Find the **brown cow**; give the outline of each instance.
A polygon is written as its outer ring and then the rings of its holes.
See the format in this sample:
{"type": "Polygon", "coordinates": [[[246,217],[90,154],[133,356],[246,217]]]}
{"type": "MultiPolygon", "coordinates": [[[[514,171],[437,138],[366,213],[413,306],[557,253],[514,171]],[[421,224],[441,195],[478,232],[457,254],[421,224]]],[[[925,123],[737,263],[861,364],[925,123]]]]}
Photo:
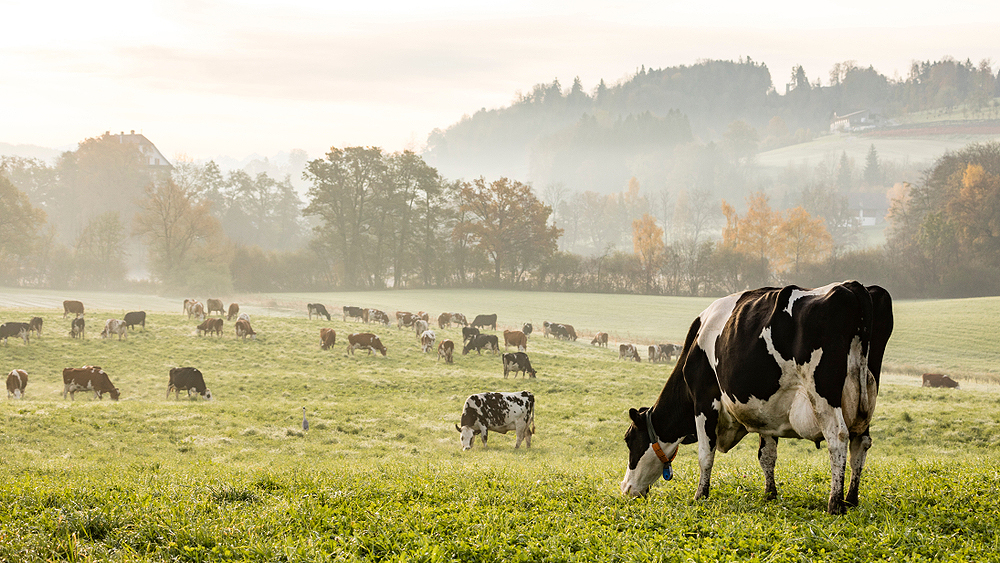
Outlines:
{"type": "Polygon", "coordinates": [[[336,333],[334,329],[328,328],[320,328],[320,336],[321,348],[325,350],[330,348],[334,346],[336,341],[336,333]]]}
{"type": "Polygon", "coordinates": [[[464,327],[470,326],[464,314],[460,313],[454,313],[454,312],[450,314],[451,318],[451,322],[455,324],[460,324],[464,327]]]}
{"type": "Polygon", "coordinates": [[[67,368],[63,369],[64,389],[64,400],[69,392],[71,400],[75,400],[75,391],[93,391],[98,399],[103,399],[103,394],[108,393],[112,400],[118,401],[121,392],[111,383],[107,373],[98,366],[84,366],[80,368],[67,368]]]}
{"type": "Polygon", "coordinates": [[[215,332],[218,336],[222,335],[224,320],[221,318],[210,318],[205,320],[197,327],[197,331],[200,336],[203,333],[208,334],[215,332]]]}
{"type": "Polygon", "coordinates": [[[353,355],[355,349],[368,349],[370,356],[374,350],[380,351],[383,356],[387,356],[387,349],[382,343],[378,336],[372,333],[353,333],[348,336],[348,352],[353,355]]]}
{"type": "Polygon", "coordinates": [[[204,306],[200,302],[194,301],[196,302],[191,303],[188,315],[189,318],[194,316],[200,320],[204,320],[205,316],[204,306]]]}
{"type": "Polygon", "coordinates": [[[24,391],[28,381],[28,375],[26,371],[22,369],[14,369],[9,373],[6,381],[6,385],[8,393],[8,398],[23,399],[24,397],[24,391]]]}
{"type": "Polygon", "coordinates": [[[521,331],[516,331],[504,330],[505,350],[506,351],[509,345],[516,346],[519,351],[525,352],[527,345],[527,336],[521,331]]]}
{"type": "Polygon", "coordinates": [[[249,320],[241,319],[236,321],[235,328],[236,336],[244,339],[249,335],[253,341],[255,338],[256,332],[252,329],[249,320]]]}
{"type": "Polygon", "coordinates": [[[633,359],[637,362],[641,362],[640,356],[636,348],[633,344],[620,344],[620,354],[619,359],[624,359],[627,361],[633,359]]]}
{"type": "Polygon", "coordinates": [[[238,316],[240,309],[238,303],[231,303],[228,309],[227,320],[231,321],[238,316]]]}
{"type": "Polygon", "coordinates": [[[922,377],[923,382],[922,385],[924,387],[959,388],[959,383],[954,380],[947,375],[941,374],[924,373],[922,377]]]}
{"type": "Polygon", "coordinates": [[[225,314],[226,312],[222,300],[218,299],[208,299],[206,303],[207,305],[207,313],[211,313],[217,311],[221,314],[225,314]]]}
{"type": "Polygon", "coordinates": [[[34,332],[39,336],[40,336],[42,329],[43,323],[43,319],[40,317],[32,317],[29,322],[29,329],[34,332]]]}
{"type": "Polygon", "coordinates": [[[81,301],[77,301],[67,300],[63,302],[64,308],[64,319],[70,313],[74,313],[78,317],[84,316],[84,307],[81,301]]]}
{"type": "Polygon", "coordinates": [[[443,357],[446,363],[453,364],[454,342],[448,339],[443,339],[438,346],[438,361],[443,357]]]}
{"type": "Polygon", "coordinates": [[[397,328],[410,327],[412,326],[415,320],[417,320],[417,316],[412,313],[408,312],[397,311],[395,314],[397,321],[397,328]]]}
{"type": "Polygon", "coordinates": [[[424,320],[424,321],[429,322],[429,315],[428,313],[423,311],[419,311],[416,315],[417,319],[424,320]]]}
{"type": "Polygon", "coordinates": [[[425,330],[421,335],[420,342],[423,353],[428,353],[433,347],[436,339],[436,335],[434,331],[430,330],[425,330]]]}
{"type": "Polygon", "coordinates": [[[593,345],[608,347],[608,333],[604,332],[598,332],[595,336],[591,343],[593,345]]]}
{"type": "Polygon", "coordinates": [[[439,328],[444,329],[442,328],[450,327],[452,318],[452,315],[449,313],[442,313],[438,318],[439,328]]]}

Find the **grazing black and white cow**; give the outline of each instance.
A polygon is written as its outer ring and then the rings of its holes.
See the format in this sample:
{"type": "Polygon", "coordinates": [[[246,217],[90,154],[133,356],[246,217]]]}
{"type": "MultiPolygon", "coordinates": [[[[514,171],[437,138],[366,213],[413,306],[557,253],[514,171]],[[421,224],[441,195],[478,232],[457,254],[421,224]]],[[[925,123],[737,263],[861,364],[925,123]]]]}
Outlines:
{"type": "Polygon", "coordinates": [[[504,374],[504,378],[507,378],[510,372],[520,373],[527,377],[536,378],[536,372],[532,367],[529,359],[526,353],[522,352],[508,353],[503,354],[502,359],[504,374]]]}
{"type": "Polygon", "coordinates": [[[145,328],[146,313],[143,311],[135,311],[133,312],[129,312],[124,315],[123,320],[126,328],[132,328],[136,325],[140,325],[145,328]]]}
{"type": "Polygon", "coordinates": [[[471,326],[485,329],[488,326],[490,326],[492,330],[496,330],[497,318],[497,314],[491,314],[487,315],[477,315],[471,324],[471,326]]]}
{"type": "Polygon", "coordinates": [[[634,344],[620,344],[619,348],[620,352],[619,359],[623,359],[626,361],[634,359],[637,362],[641,362],[641,358],[637,349],[634,344]]]}
{"type": "Polygon", "coordinates": [[[8,338],[12,336],[22,338],[25,344],[29,344],[29,339],[30,327],[29,323],[17,322],[7,322],[0,325],[0,339],[2,339],[5,345],[8,343],[8,338]]]}
{"type": "Polygon", "coordinates": [[[674,344],[658,344],[659,360],[662,361],[667,362],[671,361],[674,356],[679,356],[682,350],[682,347],[674,344]]]}
{"type": "Polygon", "coordinates": [[[26,371],[22,369],[13,369],[8,375],[6,382],[6,386],[8,393],[8,398],[23,399],[26,386],[28,382],[28,375],[26,371]]]}
{"type": "Polygon", "coordinates": [[[190,367],[185,367],[179,368],[175,367],[170,369],[169,374],[169,382],[166,397],[168,398],[171,391],[175,391],[175,398],[179,398],[179,391],[186,390],[190,398],[192,391],[208,400],[212,400],[212,393],[206,386],[202,372],[196,368],[190,367]]]}
{"type": "Polygon", "coordinates": [[[871,440],[869,432],[877,395],[884,351],[893,327],[891,296],[882,288],[849,281],[810,290],[792,286],[745,291],[715,301],[691,324],[680,358],[655,403],[649,408],[629,409],[631,424],[624,438],[630,454],[621,490],[632,497],[644,495],[661,474],[669,479],[671,462],[681,443],[698,443],[700,478],[695,498],[708,497],[715,451],[728,452],[750,431],[760,435],[758,458],[765,477],[765,494],[769,499],[777,496],[774,474],[778,438],[799,438],[828,443],[832,477],[827,511],[832,514],[842,513],[847,505],[857,505],[860,479],[871,440]],[[849,450],[852,476],[848,493],[844,499],[844,479],[849,450]]]}
{"type": "MultiPolygon", "coordinates": [[[[307,305],[307,313],[310,320],[314,314],[318,317],[323,316],[328,320],[331,320],[331,316],[326,309],[325,305],[317,303],[311,303],[307,305]]],[[[346,321],[346,314],[345,319],[346,321]]]]}
{"type": "Polygon", "coordinates": [[[485,335],[481,334],[472,337],[463,349],[463,355],[467,355],[471,350],[475,350],[481,355],[483,349],[492,352],[499,353],[498,338],[496,335],[485,335]]]}
{"type": "Polygon", "coordinates": [[[85,335],[85,321],[83,317],[79,317],[71,320],[71,328],[70,335],[74,338],[83,338],[85,335]]]}
{"type": "Polygon", "coordinates": [[[529,390],[519,392],[489,392],[472,395],[466,399],[461,418],[461,427],[455,425],[459,433],[463,450],[471,450],[476,433],[480,435],[484,448],[486,448],[489,430],[504,433],[514,429],[517,438],[515,448],[519,448],[521,441],[525,441],[526,447],[530,448],[531,436],[535,432],[534,421],[534,396],[529,390]]]}
{"type": "Polygon", "coordinates": [[[348,317],[362,319],[364,315],[364,311],[361,307],[349,306],[343,306],[343,320],[346,321],[348,317]]]}
{"type": "Polygon", "coordinates": [[[533,325],[530,323],[525,323],[522,328],[522,332],[527,336],[531,335],[533,331],[533,325]]]}
{"type": "Polygon", "coordinates": [[[472,338],[480,334],[479,328],[469,327],[463,327],[462,330],[463,338],[463,342],[466,342],[472,338]]]}
{"type": "Polygon", "coordinates": [[[959,383],[947,375],[941,374],[924,373],[922,377],[922,387],[949,388],[959,389],[959,383]]]}
{"type": "Polygon", "coordinates": [[[104,329],[101,334],[101,338],[108,338],[116,334],[117,334],[120,342],[123,338],[127,338],[127,332],[125,323],[123,321],[116,319],[107,319],[104,329]]]}
{"type": "Polygon", "coordinates": [[[461,313],[452,312],[450,315],[450,322],[454,324],[460,324],[464,327],[468,327],[469,324],[465,315],[461,313]]]}

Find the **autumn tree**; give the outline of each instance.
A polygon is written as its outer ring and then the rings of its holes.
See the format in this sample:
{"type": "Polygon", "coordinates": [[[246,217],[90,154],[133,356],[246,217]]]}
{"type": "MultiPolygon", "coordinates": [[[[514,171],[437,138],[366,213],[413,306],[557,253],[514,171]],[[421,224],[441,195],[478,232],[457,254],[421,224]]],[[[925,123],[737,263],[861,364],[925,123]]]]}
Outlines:
{"type": "Polygon", "coordinates": [[[469,235],[477,248],[485,254],[493,266],[495,283],[499,285],[505,280],[511,284],[518,283],[529,269],[539,266],[557,250],[557,241],[563,230],[547,224],[552,208],[539,201],[528,185],[503,177],[488,184],[483,177],[461,186],[459,208],[467,216],[455,228],[456,236],[469,235]]]}
{"type": "Polygon", "coordinates": [[[665,231],[656,224],[656,219],[647,213],[640,218],[633,221],[633,246],[635,254],[639,256],[645,275],[646,292],[652,291],[654,283],[654,277],[664,258],[665,246],[663,236],[665,231]]]}
{"type": "Polygon", "coordinates": [[[768,196],[762,192],[756,192],[746,198],[747,210],[744,216],[740,217],[734,208],[723,200],[722,209],[727,222],[722,234],[722,245],[740,254],[747,255],[759,265],[753,271],[763,274],[763,279],[747,281],[754,282],[750,285],[768,283],[771,269],[780,258],[781,247],[778,229],[781,222],[781,214],[771,209],[768,196]]]}
{"type": "Polygon", "coordinates": [[[777,230],[777,238],[782,244],[782,259],[779,268],[785,271],[791,269],[793,274],[798,275],[802,264],[812,262],[818,262],[827,257],[831,250],[833,241],[825,226],[823,218],[812,218],[805,209],[800,206],[788,211],[784,219],[780,223],[777,230]]]}

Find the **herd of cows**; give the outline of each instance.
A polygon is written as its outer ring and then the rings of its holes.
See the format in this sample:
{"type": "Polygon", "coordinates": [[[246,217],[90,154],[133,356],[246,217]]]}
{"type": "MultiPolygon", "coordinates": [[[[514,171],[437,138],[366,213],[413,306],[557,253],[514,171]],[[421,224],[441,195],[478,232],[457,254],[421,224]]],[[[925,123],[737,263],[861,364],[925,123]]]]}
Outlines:
{"type": "MultiPolygon", "coordinates": [[[[792,286],[744,291],[716,300],[692,322],[683,345],[654,345],[647,348],[650,362],[677,360],[661,392],[651,406],[628,409],[630,425],[625,435],[629,458],[621,488],[624,494],[643,497],[660,477],[671,479],[671,463],[682,444],[696,444],[701,475],[694,498],[708,497],[715,452],[727,452],[751,432],[759,435],[758,459],[765,478],[765,494],[769,499],[778,496],[774,472],[779,438],[794,438],[827,443],[832,473],[827,512],[839,514],[858,503],[860,480],[872,439],[870,435],[885,348],[893,329],[892,299],[884,288],[848,281],[810,290],[792,286]],[[847,496],[844,489],[848,456],[851,469],[847,496]]],[[[534,397],[530,391],[475,393],[466,399],[457,429],[463,449],[470,449],[477,434],[485,447],[489,432],[516,431],[516,448],[524,441],[529,448],[534,430],[534,397]]],[[[481,331],[497,329],[497,315],[477,315],[470,324],[461,313],[443,313],[437,317],[438,328],[462,326],[464,356],[472,351],[499,353],[499,336],[481,331]]],[[[120,394],[99,366],[64,369],[64,397],[77,391],[93,391],[99,399],[105,392],[116,400],[120,394]]],[[[533,327],[529,322],[518,331],[503,330],[504,347],[515,346],[516,352],[502,354],[503,374],[537,375],[526,353],[533,327]]],[[[397,328],[412,328],[423,353],[431,352],[437,339],[427,313],[396,312],[397,328]]],[[[194,368],[175,368],[170,371],[168,391],[195,393],[208,399],[212,396],[200,371],[194,368]]],[[[377,334],[366,332],[347,335],[348,354],[360,349],[387,355],[387,349],[377,334]]],[[[343,318],[389,326],[391,317],[379,309],[344,306],[343,318]]],[[[198,332],[221,334],[223,320],[206,325],[205,310],[197,301],[185,300],[185,312],[203,321],[198,332]]],[[[7,378],[8,396],[23,397],[28,373],[15,368],[7,378]]],[[[544,322],[544,335],[576,341],[576,330],[570,325],[544,322]]],[[[248,317],[240,318],[238,304],[228,307],[229,319],[237,318],[237,336],[253,336],[248,317]]],[[[943,374],[924,374],[923,386],[959,387],[955,381],[943,374]]],[[[437,343],[438,359],[452,363],[455,343],[445,338],[437,343]]],[[[320,328],[320,347],[327,350],[336,345],[336,332],[330,328],[320,328]]],[[[618,359],[640,361],[638,346],[621,343],[618,359]]],[[[308,304],[307,316],[332,319],[324,304],[308,304]]],[[[34,330],[30,323],[3,323],[0,333],[13,335],[7,325],[18,325],[16,335],[34,330]]],[[[64,316],[75,312],[82,321],[83,304],[66,301],[64,316]]],[[[608,333],[597,333],[591,344],[607,347],[608,333]]],[[[225,313],[219,300],[208,300],[208,311],[225,313]]],[[[143,323],[139,322],[120,321],[122,327],[143,323]]],[[[105,336],[118,333],[108,327],[105,323],[105,336]]]]}

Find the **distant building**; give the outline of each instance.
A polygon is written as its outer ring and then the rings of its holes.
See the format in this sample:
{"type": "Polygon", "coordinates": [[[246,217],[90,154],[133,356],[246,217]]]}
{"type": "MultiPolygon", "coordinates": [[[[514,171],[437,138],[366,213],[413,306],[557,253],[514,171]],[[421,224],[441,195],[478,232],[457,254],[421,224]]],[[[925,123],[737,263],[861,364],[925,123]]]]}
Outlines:
{"type": "MultiPolygon", "coordinates": [[[[117,136],[120,143],[129,143],[136,144],[146,160],[146,164],[151,168],[169,171],[173,169],[173,167],[152,142],[147,139],[142,133],[136,134],[135,130],[131,130],[129,134],[122,132],[117,136]]],[[[111,136],[110,131],[105,134],[111,136]]]]}
{"type": "Polygon", "coordinates": [[[885,222],[885,218],[889,210],[889,205],[887,197],[884,193],[852,193],[848,195],[848,207],[851,213],[851,216],[857,220],[860,226],[874,226],[885,222]]]}
{"type": "Polygon", "coordinates": [[[855,131],[873,128],[880,122],[877,115],[866,109],[857,111],[844,115],[838,115],[835,112],[830,124],[830,132],[845,131],[855,131]]]}

